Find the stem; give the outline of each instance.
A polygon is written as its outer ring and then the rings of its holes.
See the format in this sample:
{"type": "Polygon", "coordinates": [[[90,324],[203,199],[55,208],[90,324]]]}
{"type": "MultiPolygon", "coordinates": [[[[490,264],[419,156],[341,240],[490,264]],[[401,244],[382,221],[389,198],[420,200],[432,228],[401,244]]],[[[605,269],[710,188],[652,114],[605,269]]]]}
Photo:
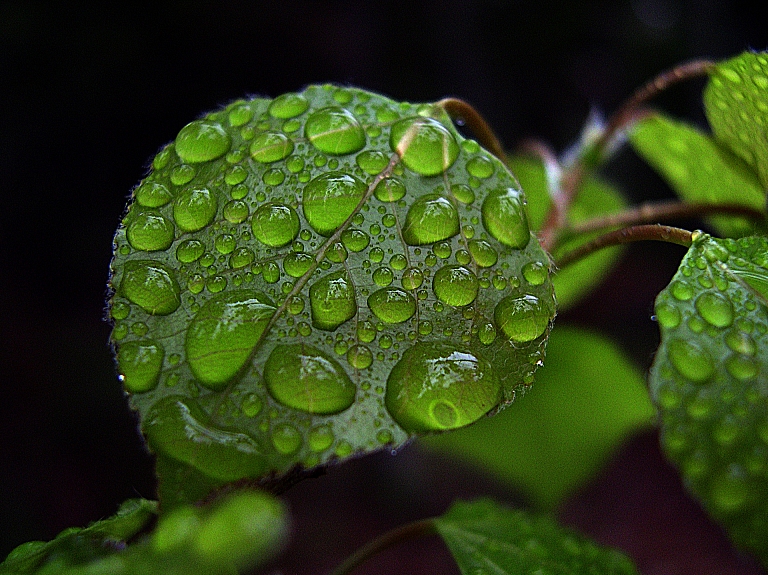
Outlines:
{"type": "Polygon", "coordinates": [[[434,519],[430,518],[413,522],[393,529],[372,540],[356,551],[337,567],[330,575],[347,575],[358,566],[374,555],[387,548],[397,543],[410,539],[436,533],[434,519]]]}
{"type": "Polygon", "coordinates": [[[475,134],[480,144],[489,151],[507,166],[506,155],[500,141],[490,126],[475,108],[468,103],[462,100],[454,98],[446,98],[435,104],[445,110],[452,119],[460,119],[464,121],[466,126],[475,134]]]}
{"type": "Polygon", "coordinates": [[[746,217],[753,220],[760,221],[766,218],[766,213],[753,208],[737,204],[725,204],[685,203],[677,201],[648,203],[625,210],[619,213],[591,218],[568,228],[568,232],[576,234],[594,231],[619,226],[633,225],[656,222],[660,220],[693,218],[701,216],[723,214],[746,217]]]}
{"type": "Polygon", "coordinates": [[[606,233],[580,246],[559,259],[556,264],[560,269],[603,248],[638,241],[663,241],[689,247],[692,243],[692,232],[679,228],[661,225],[637,225],[606,233]]]}

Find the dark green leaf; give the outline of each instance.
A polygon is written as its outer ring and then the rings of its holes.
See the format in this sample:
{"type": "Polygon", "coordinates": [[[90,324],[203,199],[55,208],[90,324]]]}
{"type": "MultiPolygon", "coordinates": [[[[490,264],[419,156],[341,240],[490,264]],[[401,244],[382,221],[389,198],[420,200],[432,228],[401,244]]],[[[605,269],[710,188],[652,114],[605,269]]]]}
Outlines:
{"type": "Polygon", "coordinates": [[[549,337],[546,365],[538,372],[536,384],[523,398],[493,418],[487,418],[470,427],[449,434],[421,439],[420,443],[476,464],[527,495],[537,508],[551,510],[598,471],[600,467],[625,437],[634,430],[652,423],[654,412],[648,396],[643,375],[615,343],[596,333],[560,324],[549,337]]]}
{"type": "Polygon", "coordinates": [[[704,91],[704,99],[706,114],[716,138],[727,146],[737,155],[750,165],[759,176],[763,189],[768,189],[768,53],[746,52],[736,57],[717,64],[710,74],[710,79],[704,91]]]}
{"type": "Polygon", "coordinates": [[[637,574],[636,569],[627,557],[612,549],[600,547],[581,535],[561,527],[548,517],[531,515],[519,510],[505,508],[489,500],[481,500],[473,502],[456,502],[445,515],[435,520],[437,530],[451,551],[463,575],[519,575],[525,573],[545,573],[549,575],[580,575],[637,574]]]}
{"type": "MultiPolygon", "coordinates": [[[[759,210],[764,208],[765,192],[754,171],[742,160],[712,138],[687,124],[670,119],[660,114],[655,114],[639,122],[631,131],[630,140],[635,150],[664,177],[680,198],[688,202],[697,202],[717,204],[739,204],[759,210]]],[[[729,236],[740,236],[755,232],[755,224],[742,218],[717,216],[710,219],[712,224],[721,234],[729,236]]]]}
{"type": "Polygon", "coordinates": [[[727,528],[735,542],[751,549],[768,565],[768,379],[768,339],[768,240],[763,236],[721,241],[699,233],[671,283],[656,299],[655,310],[661,330],[662,340],[651,371],[651,391],[661,413],[663,446],[671,460],[679,467],[689,487],[704,503],[711,515],[727,528]]]}
{"type": "Polygon", "coordinates": [[[547,259],[528,227],[524,196],[508,170],[474,141],[463,139],[438,105],[401,104],[361,90],[312,85],[300,94],[236,102],[186,126],[154,160],[153,170],[136,190],[116,237],[110,303],[118,367],[152,449],[160,455],[162,504],[195,500],[206,490],[245,478],[279,477],[298,467],[308,468],[386,446],[398,446],[415,434],[462,427],[512,400],[516,391],[531,384],[556,310],[547,259]]]}

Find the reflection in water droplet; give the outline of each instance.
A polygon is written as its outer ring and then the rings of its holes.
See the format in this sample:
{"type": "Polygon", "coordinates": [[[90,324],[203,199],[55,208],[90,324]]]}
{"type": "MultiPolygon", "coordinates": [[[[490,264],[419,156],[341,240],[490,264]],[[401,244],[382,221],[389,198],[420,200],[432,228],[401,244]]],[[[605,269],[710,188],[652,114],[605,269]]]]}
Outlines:
{"type": "Polygon", "coordinates": [[[288,407],[314,414],[332,414],[341,412],[351,406],[354,401],[356,389],[344,370],[336,361],[310,345],[301,343],[288,345],[277,345],[271,353],[264,366],[264,378],[269,392],[275,400],[288,407]]]}
{"type": "Polygon", "coordinates": [[[734,315],[732,306],[728,299],[719,293],[709,291],[701,294],[695,301],[695,307],[703,319],[713,326],[721,328],[730,326],[733,322],[734,315]]]}
{"type": "Polygon", "coordinates": [[[433,280],[433,291],[439,300],[451,306],[464,306],[473,302],[477,297],[479,286],[476,275],[468,269],[462,266],[451,265],[440,268],[435,274],[433,280]]]}
{"type": "Polygon", "coordinates": [[[315,328],[332,331],[357,314],[357,306],[354,288],[345,271],[328,274],[317,281],[310,288],[310,303],[312,315],[312,323],[315,328]]]}
{"type": "Polygon", "coordinates": [[[138,305],[151,315],[168,315],[177,309],[181,303],[179,285],[172,270],[157,262],[140,260],[132,260],[125,263],[123,275],[120,286],[121,293],[130,301],[138,305]]]}
{"type": "Polygon", "coordinates": [[[335,155],[343,155],[359,151],[365,146],[366,140],[365,132],[353,114],[345,109],[337,107],[327,107],[312,113],[306,121],[305,130],[305,135],[315,147],[322,152],[335,155]]]}
{"type": "Polygon", "coordinates": [[[404,270],[401,280],[402,286],[407,290],[414,290],[419,288],[423,282],[423,273],[418,268],[412,267],[404,270]]]}
{"type": "Polygon", "coordinates": [[[211,191],[206,188],[185,188],[176,198],[173,208],[173,217],[178,227],[185,232],[192,232],[200,230],[210,224],[216,214],[218,204],[216,197],[211,191]]]}
{"type": "Polygon", "coordinates": [[[188,363],[196,379],[210,389],[221,390],[245,365],[260,337],[276,310],[273,302],[263,294],[249,289],[230,292],[213,297],[206,302],[191,321],[186,334],[185,347],[188,363]]]}
{"type": "Polygon", "coordinates": [[[483,203],[481,212],[483,224],[490,235],[502,243],[512,248],[521,249],[525,248],[530,239],[530,232],[522,196],[520,192],[512,188],[496,190],[489,193],[483,203]]]}
{"type": "Polygon", "coordinates": [[[390,144],[392,150],[399,154],[405,166],[417,173],[426,176],[432,176],[443,173],[455,162],[459,153],[459,147],[453,135],[443,124],[431,118],[417,117],[410,117],[397,122],[391,127],[390,144]]]}
{"type": "Polygon", "coordinates": [[[706,381],[714,374],[715,368],[714,362],[710,354],[693,341],[678,339],[671,339],[667,345],[667,350],[669,359],[678,372],[684,377],[690,380],[698,383],[702,383],[706,381]]]}
{"type": "Polygon", "coordinates": [[[489,362],[446,342],[419,342],[404,352],[402,357],[393,368],[388,378],[385,399],[385,404],[390,414],[401,427],[410,433],[453,429],[473,423],[498,404],[502,396],[502,387],[489,362]]]}
{"type": "Polygon", "coordinates": [[[173,223],[158,213],[148,212],[143,212],[134,217],[127,228],[126,235],[131,246],[138,250],[149,251],[155,251],[167,249],[171,244],[174,238],[175,229],[173,223]]]}
{"type": "Polygon", "coordinates": [[[459,233],[459,219],[457,211],[449,200],[437,194],[425,194],[414,201],[407,213],[402,233],[404,241],[411,245],[425,245],[450,238],[459,233]]]}
{"type": "Polygon", "coordinates": [[[508,338],[518,342],[526,342],[534,340],[545,332],[554,313],[538,298],[532,295],[525,295],[520,297],[509,296],[502,299],[497,305],[494,311],[494,318],[497,325],[508,338]]]}
{"type": "Polygon", "coordinates": [[[401,289],[394,287],[388,287],[373,292],[368,298],[368,305],[372,312],[381,320],[386,323],[399,323],[404,322],[411,318],[416,312],[416,301],[412,295],[401,289]]]}
{"type": "Polygon", "coordinates": [[[117,354],[118,371],[122,376],[125,389],[130,393],[141,393],[154,389],[157,385],[164,357],[164,349],[160,343],[150,340],[128,342],[121,344],[117,354]]]}
{"type": "Polygon", "coordinates": [[[485,345],[489,345],[495,341],[496,335],[496,329],[492,322],[484,322],[480,327],[478,331],[478,337],[481,343],[485,345]]]}
{"type": "Polygon", "coordinates": [[[175,150],[181,160],[186,163],[197,163],[210,161],[224,155],[229,149],[231,145],[230,137],[220,125],[204,121],[194,121],[184,126],[175,139],[175,150]]]}
{"type": "Polygon", "coordinates": [[[366,185],[354,176],[339,172],[325,172],[310,181],[305,187],[303,193],[303,211],[308,223],[321,235],[329,236],[350,217],[366,192],[366,185]]]}
{"type": "Polygon", "coordinates": [[[251,221],[251,227],[255,237],[264,244],[271,247],[281,247],[288,244],[294,240],[298,234],[300,226],[299,218],[296,212],[290,206],[274,203],[261,204],[255,212],[251,221]]]}
{"type": "Polygon", "coordinates": [[[290,155],[294,148],[293,142],[284,133],[268,131],[258,134],[250,145],[250,153],[252,158],[261,163],[272,163],[283,159],[290,155]]]}

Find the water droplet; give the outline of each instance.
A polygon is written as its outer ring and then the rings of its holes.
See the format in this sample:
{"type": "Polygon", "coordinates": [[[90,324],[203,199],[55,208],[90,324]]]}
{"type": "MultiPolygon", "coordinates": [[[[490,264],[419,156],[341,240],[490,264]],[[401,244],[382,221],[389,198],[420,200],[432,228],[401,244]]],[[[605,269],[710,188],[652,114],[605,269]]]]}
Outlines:
{"type": "Polygon", "coordinates": [[[214,246],[217,252],[225,255],[229,254],[233,251],[236,246],[236,241],[233,235],[229,234],[221,234],[215,237],[214,246]]]}
{"type": "Polygon", "coordinates": [[[305,187],[303,193],[303,210],[308,223],[321,235],[329,236],[350,217],[363,197],[366,191],[366,185],[356,177],[340,172],[326,172],[310,181],[305,187]]]}
{"type": "Polygon", "coordinates": [[[211,223],[215,217],[218,205],[216,197],[208,188],[193,188],[185,188],[177,197],[174,203],[173,210],[173,216],[177,226],[184,232],[193,232],[202,229],[211,223]]]}
{"type": "Polygon", "coordinates": [[[481,267],[492,267],[498,262],[498,254],[494,248],[487,242],[483,240],[470,240],[468,243],[469,250],[475,262],[481,267]]]}
{"type": "Polygon", "coordinates": [[[750,493],[750,489],[744,474],[727,470],[717,475],[712,479],[710,491],[713,503],[720,512],[725,513],[734,513],[742,509],[749,499],[750,493]]]}
{"type": "Polygon", "coordinates": [[[404,197],[406,192],[406,187],[398,178],[392,177],[386,177],[379,182],[374,189],[374,194],[377,199],[383,202],[394,202],[398,201],[404,197]]]}
{"type": "Polygon", "coordinates": [[[327,260],[333,263],[340,263],[345,262],[348,256],[348,253],[344,245],[340,242],[336,242],[329,247],[325,255],[327,260]]]}
{"type": "Polygon", "coordinates": [[[314,256],[308,253],[300,253],[292,252],[291,254],[287,255],[283,261],[283,267],[287,275],[296,278],[300,277],[307,273],[314,263],[314,256]]]}
{"type": "Polygon", "coordinates": [[[754,356],[757,350],[755,342],[748,334],[738,330],[732,330],[726,333],[725,340],[726,344],[732,351],[746,355],[754,356]]]}
{"type": "Polygon", "coordinates": [[[681,313],[678,308],[665,302],[661,302],[656,305],[655,310],[656,316],[659,323],[662,327],[670,329],[675,328],[679,325],[682,319],[681,313]]]}
{"type": "Polygon", "coordinates": [[[162,207],[171,201],[172,195],[166,186],[158,183],[148,182],[144,182],[135,190],[134,195],[136,202],[143,207],[152,208],[162,207]]]}
{"type": "Polygon", "coordinates": [[[243,104],[232,107],[229,112],[228,119],[231,127],[239,127],[249,122],[253,116],[253,111],[247,104],[243,104]]]}
{"type": "Polygon", "coordinates": [[[241,183],[247,179],[248,174],[248,170],[244,166],[240,165],[235,165],[226,173],[224,178],[225,182],[229,185],[234,186],[241,183]]]}
{"type": "Polygon", "coordinates": [[[454,197],[460,202],[468,205],[474,202],[475,196],[474,191],[470,187],[465,184],[453,184],[451,187],[451,192],[454,197]]]}
{"type": "Polygon", "coordinates": [[[695,300],[695,307],[703,319],[713,326],[721,328],[730,326],[733,322],[734,313],[731,303],[721,294],[714,292],[704,292],[695,300]]]}
{"type": "Polygon", "coordinates": [[[198,163],[213,160],[223,155],[230,149],[231,143],[230,137],[220,125],[204,121],[193,121],[185,126],[178,134],[175,141],[175,150],[180,159],[186,163],[198,163]]]}
{"type": "Polygon", "coordinates": [[[117,355],[118,370],[121,375],[125,389],[130,393],[141,393],[154,389],[157,385],[164,357],[164,350],[161,344],[151,340],[143,340],[124,343],[120,345],[117,355]]]}
{"type": "Polygon", "coordinates": [[[366,345],[354,345],[347,351],[347,359],[350,365],[356,369],[365,369],[371,365],[373,360],[373,356],[371,351],[366,345]]]}
{"type": "Polygon", "coordinates": [[[373,280],[378,286],[383,287],[389,286],[392,282],[394,277],[393,273],[391,269],[387,267],[382,267],[375,270],[372,275],[373,280]]]}
{"type": "Polygon", "coordinates": [[[126,298],[152,315],[166,315],[175,311],[181,303],[179,285],[172,270],[158,262],[141,260],[132,260],[125,263],[123,275],[120,286],[121,292],[126,298]]]}
{"type": "Polygon", "coordinates": [[[460,149],[453,135],[443,124],[431,118],[417,117],[410,117],[397,122],[391,127],[390,146],[401,158],[406,167],[419,174],[427,176],[434,176],[442,173],[452,165],[458,157],[460,149]]]}
{"type": "Polygon", "coordinates": [[[469,352],[458,349],[452,344],[440,342],[419,342],[404,352],[402,357],[392,369],[387,381],[385,404],[393,419],[407,432],[417,432],[453,429],[473,423],[498,404],[502,396],[502,387],[489,362],[469,352]]]}
{"type": "Polygon", "coordinates": [[[230,258],[230,267],[233,269],[240,269],[249,266],[255,259],[255,255],[253,251],[246,247],[240,247],[233,251],[232,255],[230,258]]]}
{"type": "Polygon", "coordinates": [[[342,324],[355,316],[357,312],[357,306],[354,287],[348,278],[345,271],[328,274],[317,281],[310,287],[310,302],[313,326],[319,329],[333,331],[342,324]]]}
{"type": "Polygon", "coordinates": [[[410,245],[425,245],[450,238],[459,233],[459,219],[457,211],[449,200],[437,194],[425,194],[414,201],[407,213],[402,233],[404,241],[410,245]]]}
{"type": "Polygon", "coordinates": [[[338,363],[315,348],[306,344],[301,343],[288,345],[277,345],[271,353],[264,366],[264,378],[268,389],[273,398],[285,406],[310,413],[327,415],[342,412],[353,404],[356,392],[356,388],[344,370],[338,363]]]}
{"type": "Polygon", "coordinates": [[[494,172],[494,164],[489,158],[482,156],[477,156],[468,160],[466,166],[467,172],[472,176],[483,179],[490,177],[494,172]]]}
{"type": "Polygon", "coordinates": [[[417,289],[422,285],[424,277],[422,272],[417,268],[413,267],[405,270],[402,275],[401,282],[402,286],[407,290],[413,290],[417,289]]]}
{"type": "Polygon", "coordinates": [[[335,438],[332,429],[330,425],[320,425],[310,430],[308,437],[309,449],[315,452],[322,452],[330,448],[335,438]]]}
{"type": "Polygon", "coordinates": [[[289,206],[270,202],[262,205],[256,210],[251,221],[251,227],[255,237],[262,243],[271,247],[282,247],[292,242],[299,233],[300,225],[298,214],[289,206]]]}
{"type": "Polygon", "coordinates": [[[284,134],[279,132],[268,131],[258,134],[250,145],[250,153],[252,158],[261,163],[272,163],[283,159],[290,155],[294,148],[293,141],[284,134]]]}
{"type": "Polygon", "coordinates": [[[282,423],[275,426],[271,434],[272,444],[278,452],[284,455],[290,455],[298,451],[302,444],[302,437],[299,431],[293,426],[287,423],[282,423]]]}
{"type": "Polygon", "coordinates": [[[683,281],[679,280],[675,280],[669,285],[670,292],[673,296],[680,301],[686,301],[690,300],[693,296],[694,292],[693,288],[687,283],[683,281]]]}
{"type": "Polygon", "coordinates": [[[280,119],[287,119],[295,117],[305,112],[309,106],[308,100],[302,95],[294,93],[286,93],[277,97],[269,104],[268,111],[271,116],[280,119]]]}
{"type": "Polygon", "coordinates": [[[496,329],[492,322],[484,322],[480,327],[478,331],[478,338],[482,344],[487,345],[492,344],[496,337],[496,329]]]}
{"type": "Polygon", "coordinates": [[[195,169],[191,166],[185,164],[174,167],[171,172],[170,180],[173,184],[178,186],[183,185],[191,181],[194,177],[196,173],[195,169]]]}
{"type": "Polygon", "coordinates": [[[273,302],[263,294],[249,290],[240,290],[218,295],[208,300],[201,308],[190,323],[186,336],[185,346],[188,363],[196,379],[210,389],[221,390],[241,370],[248,360],[260,337],[276,310],[273,302]]]}
{"type": "Polygon", "coordinates": [[[732,355],[726,360],[725,365],[726,369],[730,375],[737,379],[744,381],[752,379],[758,374],[759,368],[758,364],[753,357],[739,355],[732,355]]]}
{"type": "Polygon", "coordinates": [[[375,339],[377,331],[375,325],[370,321],[366,320],[359,323],[357,327],[357,336],[359,340],[364,343],[370,343],[375,339]]]}
{"type": "Polygon", "coordinates": [[[359,252],[368,247],[370,240],[369,236],[364,232],[358,229],[348,228],[343,231],[341,235],[341,240],[344,246],[351,252],[359,252]]]}
{"type": "Polygon", "coordinates": [[[372,150],[365,150],[356,156],[356,162],[359,167],[368,174],[375,175],[379,174],[386,168],[389,163],[389,159],[383,152],[372,150]]]}
{"type": "Polygon", "coordinates": [[[524,249],[529,242],[530,234],[523,198],[520,192],[512,188],[496,190],[489,193],[483,203],[481,212],[483,224],[489,234],[503,244],[516,249],[524,249]]]}
{"type": "Polygon", "coordinates": [[[384,429],[378,432],[376,437],[378,442],[383,445],[390,444],[394,442],[394,438],[393,434],[390,430],[384,429]]]}
{"type": "Polygon", "coordinates": [[[201,257],[205,251],[205,247],[203,243],[196,239],[188,239],[179,244],[176,250],[176,257],[179,262],[184,263],[192,263],[201,257]]]}
{"type": "Polygon", "coordinates": [[[246,395],[241,404],[241,408],[244,414],[248,417],[255,417],[260,413],[263,407],[263,401],[256,393],[252,393],[247,395],[246,395]]]}
{"type": "Polygon", "coordinates": [[[148,212],[142,212],[135,216],[127,227],[127,238],[132,247],[138,250],[147,251],[155,251],[167,249],[171,244],[174,238],[175,229],[173,223],[158,213],[148,212]]]}
{"type": "Polygon", "coordinates": [[[526,342],[531,341],[542,335],[546,330],[548,325],[554,314],[540,299],[532,295],[524,295],[518,297],[510,296],[503,298],[497,305],[494,311],[494,318],[497,325],[507,337],[517,342],[526,342]]]}
{"type": "Polygon", "coordinates": [[[684,377],[690,380],[698,383],[702,383],[706,381],[714,374],[715,366],[712,358],[708,352],[703,349],[695,342],[679,339],[671,339],[667,346],[668,355],[671,362],[678,372],[684,377]]]}
{"type": "Polygon", "coordinates": [[[529,262],[523,266],[522,271],[523,276],[528,283],[534,286],[542,285],[546,279],[548,274],[548,269],[546,265],[540,262],[529,262]]]}
{"type": "Polygon", "coordinates": [[[116,320],[122,320],[127,318],[130,313],[130,305],[123,301],[115,300],[111,301],[110,313],[111,317],[116,320]]]}
{"type": "Polygon", "coordinates": [[[364,130],[351,112],[339,107],[327,107],[312,113],[306,121],[305,130],[305,135],[315,147],[322,152],[335,155],[343,155],[359,151],[365,146],[366,138],[364,130]]]}
{"type": "Polygon", "coordinates": [[[440,268],[435,274],[433,280],[433,290],[437,298],[448,305],[455,306],[464,306],[470,304],[476,299],[479,287],[476,275],[468,269],[462,266],[451,265],[440,268]]]}
{"type": "Polygon", "coordinates": [[[373,292],[368,298],[367,303],[372,312],[381,320],[386,323],[399,323],[404,322],[411,318],[416,312],[416,301],[412,295],[402,289],[394,287],[388,287],[373,292]]]}

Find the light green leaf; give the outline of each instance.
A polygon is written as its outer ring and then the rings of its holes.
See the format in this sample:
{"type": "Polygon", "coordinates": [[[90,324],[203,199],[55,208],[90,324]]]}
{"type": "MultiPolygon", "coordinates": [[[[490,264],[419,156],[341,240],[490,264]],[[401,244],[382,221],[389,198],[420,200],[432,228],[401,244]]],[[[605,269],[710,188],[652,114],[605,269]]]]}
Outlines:
{"type": "MultiPolygon", "coordinates": [[[[559,310],[565,310],[574,305],[602,282],[618,259],[622,251],[622,246],[597,251],[587,257],[556,272],[553,279],[559,310]]],[[[626,201],[616,189],[598,178],[588,177],[579,192],[569,211],[569,223],[573,225],[591,218],[618,212],[627,206],[626,201]]],[[[529,214],[532,229],[540,230],[551,205],[544,166],[541,162],[524,157],[512,157],[510,161],[510,167],[520,182],[527,195],[529,203],[529,214]]],[[[555,259],[592,239],[601,232],[595,232],[581,235],[561,241],[552,254],[555,259]]]]}
{"type": "Polygon", "coordinates": [[[736,543],[752,550],[768,565],[768,379],[768,339],[768,238],[750,237],[737,240],[718,240],[699,232],[669,286],[659,294],[655,306],[662,339],[651,372],[651,391],[661,413],[662,443],[669,458],[678,466],[690,488],[716,520],[725,526],[736,543]]]}
{"type": "MultiPolygon", "coordinates": [[[[662,175],[680,198],[688,202],[699,202],[717,204],[729,203],[742,205],[760,210],[764,208],[765,192],[755,172],[742,160],[712,138],[687,124],[673,120],[660,114],[654,114],[637,123],[630,134],[630,140],[635,150],[662,175]]],[[[710,218],[711,223],[721,234],[729,236],[741,236],[756,232],[755,224],[743,218],[718,216],[710,218]]]]}
{"type": "Polygon", "coordinates": [[[500,161],[458,133],[442,108],[432,104],[401,104],[368,92],[327,85],[269,99],[238,101],[187,125],[153,161],[153,170],[135,191],[115,240],[110,305],[118,368],[152,449],[158,454],[163,506],[194,500],[217,485],[269,476],[278,481],[290,470],[313,467],[386,446],[398,446],[415,434],[459,428],[510,402],[518,390],[531,384],[556,311],[547,257],[528,228],[524,193],[500,161]]]}
{"type": "Polygon", "coordinates": [[[710,73],[710,79],[704,91],[704,101],[706,114],[716,138],[751,166],[759,176],[764,191],[768,189],[768,53],[745,52],[737,57],[718,63],[710,73]]]}
{"type": "Polygon", "coordinates": [[[628,558],[616,550],[601,547],[581,535],[561,527],[548,517],[528,514],[522,511],[505,508],[489,500],[480,500],[473,502],[456,502],[444,516],[435,519],[436,529],[450,550],[463,575],[491,574],[496,575],[517,575],[525,573],[545,573],[549,575],[602,575],[637,574],[636,568],[628,558]]]}
{"type": "Polygon", "coordinates": [[[537,374],[537,383],[523,398],[495,417],[485,419],[470,427],[449,434],[421,439],[420,444],[478,465],[512,487],[522,491],[538,509],[551,510],[594,475],[628,434],[652,423],[654,414],[641,372],[614,342],[596,333],[560,324],[550,335],[546,364],[537,374]]]}

